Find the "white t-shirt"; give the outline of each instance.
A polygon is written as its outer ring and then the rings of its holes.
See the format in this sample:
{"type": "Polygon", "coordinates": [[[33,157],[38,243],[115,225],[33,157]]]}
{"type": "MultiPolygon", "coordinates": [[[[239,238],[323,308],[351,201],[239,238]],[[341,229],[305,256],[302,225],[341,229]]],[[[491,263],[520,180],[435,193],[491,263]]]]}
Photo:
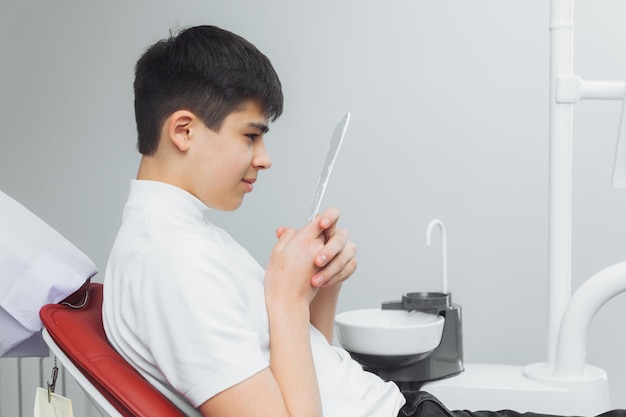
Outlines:
{"type": "MultiPolygon", "coordinates": [[[[152,383],[189,415],[200,415],[195,408],[216,394],[242,381],[269,366],[269,331],[264,292],[264,270],[251,255],[225,232],[206,219],[207,206],[186,191],[164,183],[148,181],[132,181],[130,193],[123,215],[123,221],[109,258],[104,281],[103,323],[107,336],[116,349],[152,383]]],[[[364,371],[344,350],[330,345],[320,332],[310,326],[311,344],[325,417],[396,417],[405,399],[396,386],[364,371]]]]}

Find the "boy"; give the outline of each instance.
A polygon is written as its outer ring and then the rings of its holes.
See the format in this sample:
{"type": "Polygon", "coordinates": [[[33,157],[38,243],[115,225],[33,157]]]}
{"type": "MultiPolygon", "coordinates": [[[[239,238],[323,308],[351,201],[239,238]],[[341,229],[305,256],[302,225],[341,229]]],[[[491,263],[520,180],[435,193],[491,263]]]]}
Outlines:
{"type": "Polygon", "coordinates": [[[338,212],[331,208],[300,230],[278,228],[278,238],[265,271],[231,237],[205,219],[205,210],[236,210],[247,193],[252,191],[259,172],[272,165],[263,141],[269,123],[281,115],[283,100],[280,82],[268,59],[244,39],[216,27],[203,26],[187,29],[175,37],[158,42],[146,51],[136,64],[135,105],[139,150],[142,154],[137,180],[133,181],[120,228],[106,269],[103,314],[104,327],[112,344],[140,372],[189,415],[220,416],[366,416],[396,416],[405,400],[397,387],[363,371],[346,352],[331,346],[335,309],[341,283],[354,272],[356,250],[346,231],[337,228],[338,212]]]}

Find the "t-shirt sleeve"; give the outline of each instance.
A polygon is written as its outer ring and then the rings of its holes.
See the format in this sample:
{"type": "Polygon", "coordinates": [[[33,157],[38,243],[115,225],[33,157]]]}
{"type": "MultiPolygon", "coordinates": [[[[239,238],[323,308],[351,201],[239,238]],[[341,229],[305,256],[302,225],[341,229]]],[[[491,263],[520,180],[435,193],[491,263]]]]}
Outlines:
{"type": "Polygon", "coordinates": [[[259,338],[259,319],[251,308],[257,300],[252,299],[248,286],[261,285],[255,277],[244,276],[225,251],[200,237],[187,237],[180,248],[171,243],[156,244],[144,252],[144,258],[139,261],[143,270],[144,285],[133,287],[144,294],[132,294],[131,299],[142,299],[141,310],[134,312],[142,321],[138,324],[150,356],[171,385],[197,407],[216,394],[246,379],[268,366],[259,338]]]}

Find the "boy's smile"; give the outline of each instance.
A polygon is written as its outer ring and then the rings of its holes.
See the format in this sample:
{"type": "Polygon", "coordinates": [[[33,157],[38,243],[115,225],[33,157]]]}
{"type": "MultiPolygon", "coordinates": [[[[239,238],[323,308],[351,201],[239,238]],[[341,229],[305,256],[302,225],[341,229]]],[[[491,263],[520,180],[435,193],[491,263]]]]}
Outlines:
{"type": "Polygon", "coordinates": [[[256,178],[252,178],[246,179],[244,177],[243,181],[246,187],[248,192],[254,191],[253,190],[253,184],[256,180],[256,178]]]}

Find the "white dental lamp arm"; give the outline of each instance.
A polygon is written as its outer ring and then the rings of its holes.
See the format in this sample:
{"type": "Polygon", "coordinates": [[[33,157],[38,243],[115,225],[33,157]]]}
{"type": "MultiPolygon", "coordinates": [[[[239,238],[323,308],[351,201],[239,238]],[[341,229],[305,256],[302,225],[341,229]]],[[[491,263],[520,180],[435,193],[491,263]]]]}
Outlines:
{"type": "Polygon", "coordinates": [[[614,164],[613,177],[612,181],[614,188],[621,189],[626,189],[626,86],[626,82],[622,81],[595,81],[585,80],[576,75],[561,75],[557,76],[556,93],[556,102],[573,104],[578,102],[583,99],[618,100],[622,100],[622,109],[618,132],[617,145],[614,164]]]}

